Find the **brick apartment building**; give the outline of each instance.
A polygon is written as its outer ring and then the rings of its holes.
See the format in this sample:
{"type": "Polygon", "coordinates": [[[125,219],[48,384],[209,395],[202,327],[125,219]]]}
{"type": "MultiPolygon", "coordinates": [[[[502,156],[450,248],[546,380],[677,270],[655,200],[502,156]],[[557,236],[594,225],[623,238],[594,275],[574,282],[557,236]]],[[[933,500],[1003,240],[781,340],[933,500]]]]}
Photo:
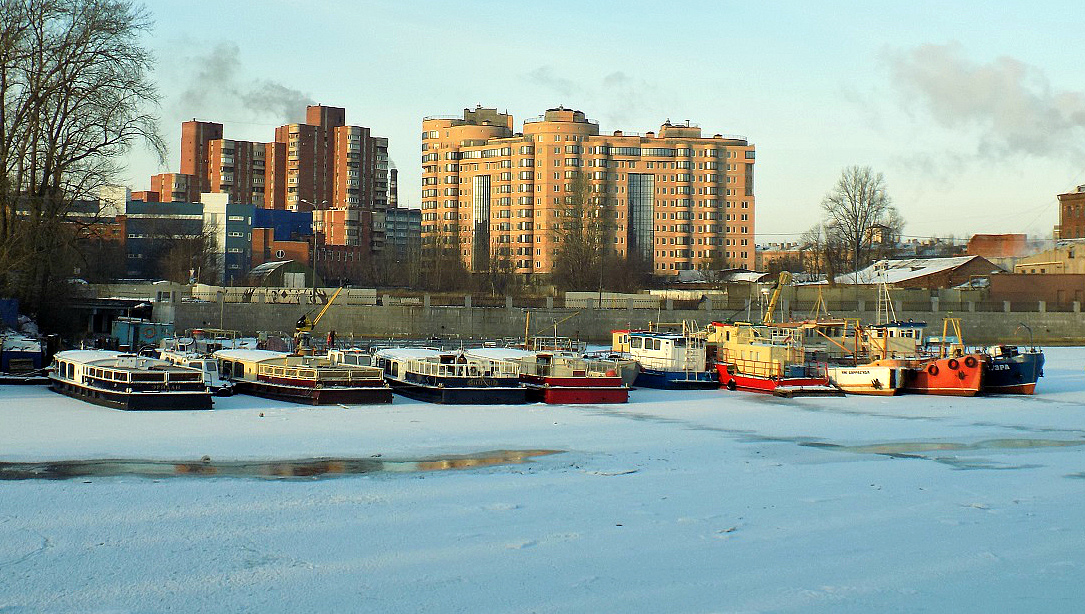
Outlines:
{"type": "Polygon", "coordinates": [[[753,268],[755,256],[753,168],[756,150],[744,137],[719,135],[704,138],[696,125],[664,123],[658,132],[600,134],[599,126],[582,112],[559,107],[547,110],[543,116],[524,121],[522,133],[513,132],[513,116],[490,108],[465,109],[461,117],[428,117],[422,121],[422,237],[427,246],[439,242],[458,244],[467,268],[478,271],[492,252],[510,258],[519,274],[551,273],[557,248],[555,228],[571,201],[572,183],[578,173],[586,173],[590,184],[590,206],[605,208],[613,216],[610,240],[618,257],[637,249],[652,264],[655,275],[670,276],[726,259],[727,266],[753,268]]]}
{"type": "Polygon", "coordinates": [[[272,142],[239,141],[223,138],[223,124],[192,120],[182,124],[180,173],[164,173],[152,177],[150,190],[136,193],[146,202],[198,202],[202,193],[225,193],[231,203],[252,205],[258,208],[306,211],[318,209],[316,222],[324,234],[324,243],[366,247],[372,251],[380,251],[384,244],[384,213],[389,204],[388,139],[371,135],[370,128],[346,125],[346,113],[344,108],[317,105],[307,107],[305,123],[276,127],[272,142]]]}

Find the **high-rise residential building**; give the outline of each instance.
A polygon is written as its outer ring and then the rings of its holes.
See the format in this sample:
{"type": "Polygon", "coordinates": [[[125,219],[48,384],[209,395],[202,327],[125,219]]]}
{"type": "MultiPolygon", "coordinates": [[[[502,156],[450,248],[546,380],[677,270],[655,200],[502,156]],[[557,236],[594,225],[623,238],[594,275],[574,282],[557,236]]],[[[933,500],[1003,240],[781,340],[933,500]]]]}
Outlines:
{"type": "Polygon", "coordinates": [[[182,129],[180,159],[180,173],[195,177],[197,182],[195,187],[197,194],[204,192],[217,191],[212,189],[209,170],[209,143],[214,140],[223,138],[223,128],[222,124],[211,122],[198,121],[194,120],[182,123],[182,129]]]}
{"type": "Polygon", "coordinates": [[[462,117],[431,117],[423,119],[422,150],[422,235],[424,244],[456,245],[469,270],[482,270],[494,255],[512,260],[518,274],[551,273],[557,251],[562,219],[574,201],[574,183],[582,172],[590,186],[587,207],[608,219],[606,240],[619,258],[638,251],[659,276],[675,275],[682,270],[724,266],[753,268],[755,257],[753,168],[756,150],[745,137],[716,134],[707,138],[695,124],[665,122],[658,132],[600,134],[599,125],[578,111],[557,107],[524,122],[522,133],[513,132],[513,116],[490,108],[465,109],[462,117]]]}
{"type": "Polygon", "coordinates": [[[285,182],[274,181],[273,201],[278,202],[280,190],[285,190],[283,201],[289,210],[328,209],[350,213],[330,213],[323,219],[325,236],[329,244],[346,245],[370,245],[373,251],[382,250],[384,239],[384,214],[388,199],[388,142],[386,138],[373,136],[368,128],[345,125],[345,109],[318,105],[307,107],[307,123],[281,126],[275,130],[275,141],[285,148],[285,182]]]}
{"type": "Polygon", "coordinates": [[[182,124],[181,153],[181,173],[165,173],[153,177],[151,190],[164,202],[197,202],[204,193],[227,194],[229,204],[250,204],[258,208],[300,211],[326,210],[313,218],[326,243],[333,245],[365,246],[371,251],[380,251],[384,245],[385,210],[389,199],[388,162],[388,139],[371,135],[370,128],[346,125],[346,109],[321,105],[307,106],[305,123],[285,125],[275,129],[273,142],[265,143],[224,139],[222,124],[193,120],[182,124]]]}
{"type": "Polygon", "coordinates": [[[213,139],[207,145],[208,171],[207,183],[211,186],[209,191],[229,194],[231,202],[251,204],[261,208],[265,208],[266,162],[268,144],[264,143],[223,139],[213,139]]]}

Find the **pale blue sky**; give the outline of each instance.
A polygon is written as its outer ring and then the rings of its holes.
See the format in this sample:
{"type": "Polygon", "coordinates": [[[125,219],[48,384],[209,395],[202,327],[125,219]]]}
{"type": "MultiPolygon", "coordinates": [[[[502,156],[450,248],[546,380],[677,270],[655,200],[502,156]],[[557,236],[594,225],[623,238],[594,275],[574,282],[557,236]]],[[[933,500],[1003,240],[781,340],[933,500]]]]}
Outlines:
{"type": "Polygon", "coordinates": [[[307,101],[346,107],[348,123],[363,125],[390,139],[391,158],[400,170],[400,197],[418,206],[421,117],[458,113],[475,103],[509,110],[518,122],[559,104],[580,109],[600,122],[601,130],[649,131],[667,119],[698,122],[707,133],[745,134],[756,146],[757,242],[792,240],[818,220],[820,201],[847,164],[869,165],[885,174],[890,194],[907,221],[906,235],[966,236],[978,232],[1025,232],[1046,237],[1057,220],[1056,195],[1085,182],[1085,67],[1080,55],[1080,4],[1073,2],[684,2],[439,2],[265,1],[221,2],[157,0],[147,3],[157,25],[147,42],[158,58],[157,77],[162,89],[162,126],[171,154],[164,169],[142,151],[133,153],[128,180],[134,189],[147,189],[149,174],[178,169],[179,122],[193,118],[223,122],[227,138],[271,141],[274,127],[299,118],[307,101]]]}

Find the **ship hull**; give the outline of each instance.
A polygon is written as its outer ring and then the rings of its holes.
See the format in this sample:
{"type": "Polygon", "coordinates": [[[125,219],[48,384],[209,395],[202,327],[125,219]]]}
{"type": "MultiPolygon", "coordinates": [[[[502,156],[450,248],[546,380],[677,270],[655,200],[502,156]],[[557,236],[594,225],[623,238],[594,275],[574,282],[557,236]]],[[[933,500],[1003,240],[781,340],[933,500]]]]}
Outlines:
{"type": "Polygon", "coordinates": [[[636,386],[649,388],[673,390],[708,389],[715,389],[719,387],[719,382],[716,373],[711,371],[699,372],[671,371],[663,371],[644,368],[638,375],[635,381],[636,386]]]}
{"type": "Polygon", "coordinates": [[[886,396],[892,396],[899,393],[902,380],[901,369],[893,367],[875,366],[864,365],[856,367],[830,367],[828,371],[830,379],[834,384],[849,394],[856,394],[886,396]]]}
{"type": "Polygon", "coordinates": [[[1034,394],[1038,378],[1042,376],[1042,371],[1044,363],[1044,356],[1042,352],[1028,352],[1006,357],[1000,356],[990,357],[984,369],[984,379],[981,390],[985,394],[1034,394]]]}
{"type": "Polygon", "coordinates": [[[902,390],[907,393],[946,396],[974,396],[979,394],[982,385],[984,370],[984,356],[976,354],[970,354],[964,357],[935,359],[913,367],[905,367],[902,390]]]}
{"type": "Polygon", "coordinates": [[[542,402],[550,404],[575,404],[620,403],[628,402],[629,388],[623,385],[620,377],[553,377],[522,375],[522,380],[529,401],[542,402]]]}
{"type": "Polygon", "coordinates": [[[731,365],[724,363],[718,363],[717,369],[722,387],[732,391],[737,390],[772,394],[785,397],[823,395],[842,395],[841,391],[836,387],[832,385],[827,376],[779,377],[751,375],[734,371],[731,365]]]}
{"type": "Polygon", "coordinates": [[[432,403],[456,405],[460,404],[481,405],[510,404],[523,404],[527,402],[526,389],[520,386],[510,387],[499,386],[487,387],[451,386],[428,385],[389,379],[388,382],[395,393],[413,399],[432,403]]]}
{"type": "Polygon", "coordinates": [[[108,408],[131,411],[168,411],[207,410],[212,408],[211,394],[206,391],[146,392],[133,392],[115,391],[79,385],[53,377],[50,386],[52,390],[70,397],[108,408]]]}
{"type": "Polygon", "coordinates": [[[385,386],[341,387],[314,387],[271,382],[241,380],[234,382],[234,390],[238,392],[270,399],[312,405],[321,405],[342,404],[346,405],[363,404],[386,404],[392,402],[392,390],[385,386]]]}

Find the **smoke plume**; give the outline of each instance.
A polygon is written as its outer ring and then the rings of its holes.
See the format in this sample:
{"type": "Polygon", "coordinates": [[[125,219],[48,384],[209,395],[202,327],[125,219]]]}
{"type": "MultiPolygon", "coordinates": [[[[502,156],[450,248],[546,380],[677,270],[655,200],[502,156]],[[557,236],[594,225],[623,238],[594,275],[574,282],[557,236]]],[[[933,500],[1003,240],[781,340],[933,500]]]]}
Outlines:
{"type": "Polygon", "coordinates": [[[311,97],[304,93],[267,79],[246,79],[242,75],[239,46],[231,43],[219,43],[206,55],[191,59],[196,69],[188,85],[179,96],[179,108],[184,116],[205,116],[216,117],[222,115],[224,109],[247,111],[254,115],[287,123],[303,121],[306,106],[314,103],[311,97]]]}
{"type": "Polygon", "coordinates": [[[974,62],[964,57],[959,44],[937,45],[930,44],[891,54],[888,61],[891,78],[902,95],[902,102],[909,111],[922,107],[943,128],[960,131],[977,131],[980,136],[976,154],[984,158],[1002,158],[1023,154],[1052,158],[1081,154],[1082,130],[1085,126],[1085,95],[1081,92],[1054,89],[1042,70],[1010,57],[1001,57],[984,64],[974,62]]]}

